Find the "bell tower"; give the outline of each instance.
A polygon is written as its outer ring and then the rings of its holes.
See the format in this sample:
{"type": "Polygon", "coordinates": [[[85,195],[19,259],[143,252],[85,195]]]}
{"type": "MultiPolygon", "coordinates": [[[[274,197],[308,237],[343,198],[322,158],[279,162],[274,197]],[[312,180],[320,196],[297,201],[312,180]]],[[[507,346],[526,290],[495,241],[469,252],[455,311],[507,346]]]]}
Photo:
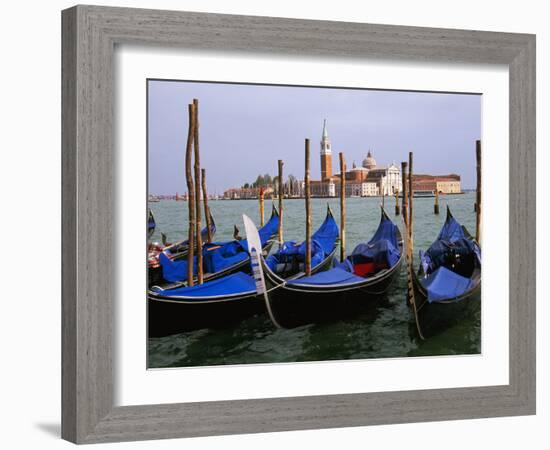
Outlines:
{"type": "Polygon", "coordinates": [[[327,122],[325,118],[323,126],[322,138],[320,144],[321,168],[321,179],[324,180],[328,178],[332,177],[332,160],[331,143],[328,134],[326,122],[327,122]]]}

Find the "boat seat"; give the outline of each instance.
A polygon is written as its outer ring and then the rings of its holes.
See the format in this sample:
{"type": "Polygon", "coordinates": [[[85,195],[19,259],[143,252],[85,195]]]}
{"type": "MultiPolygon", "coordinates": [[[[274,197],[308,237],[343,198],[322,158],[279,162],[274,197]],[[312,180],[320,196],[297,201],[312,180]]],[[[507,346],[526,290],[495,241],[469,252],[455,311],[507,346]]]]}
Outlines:
{"type": "Polygon", "coordinates": [[[299,285],[323,285],[348,284],[365,281],[365,279],[340,268],[335,267],[326,271],[320,272],[311,276],[289,281],[287,284],[292,285],[292,284],[299,285]]]}

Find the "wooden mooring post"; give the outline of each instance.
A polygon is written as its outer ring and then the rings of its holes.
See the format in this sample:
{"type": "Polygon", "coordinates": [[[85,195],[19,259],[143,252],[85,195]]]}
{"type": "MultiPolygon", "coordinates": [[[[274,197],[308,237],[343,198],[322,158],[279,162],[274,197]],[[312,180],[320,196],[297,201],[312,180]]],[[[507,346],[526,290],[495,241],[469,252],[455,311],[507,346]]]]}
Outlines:
{"type": "Polygon", "coordinates": [[[440,211],[439,206],[439,191],[437,187],[437,182],[436,184],[435,194],[434,203],[434,214],[438,215],[440,211]]]}
{"type": "Polygon", "coordinates": [[[211,225],[212,227],[211,219],[212,219],[209,208],[208,203],[208,194],[206,180],[206,171],[203,167],[201,170],[201,181],[203,197],[203,203],[207,228],[207,242],[210,243],[212,242],[212,234],[211,225]]]}
{"type": "Polygon", "coordinates": [[[345,159],[343,153],[339,152],[339,158],[341,179],[340,200],[340,261],[343,262],[346,257],[346,178],[345,180],[346,168],[345,159]]]}
{"type": "Polygon", "coordinates": [[[259,187],[259,196],[258,194],[259,201],[259,206],[260,222],[260,226],[263,227],[264,225],[264,203],[265,191],[263,187],[259,187]]]}
{"type": "MultiPolygon", "coordinates": [[[[413,185],[413,152],[409,152],[409,162],[408,167],[409,171],[407,179],[408,208],[407,227],[407,253],[406,257],[407,265],[407,297],[414,314],[417,331],[420,339],[424,341],[424,339],[419,320],[415,296],[413,259],[414,246],[413,231],[414,220],[413,215],[413,200],[414,196],[413,185]]],[[[402,168],[407,166],[402,164],[402,168]]]]}
{"type": "Polygon", "coordinates": [[[194,278],[193,264],[194,256],[194,251],[195,217],[195,196],[192,169],[192,163],[193,147],[195,124],[195,117],[194,104],[188,104],[189,116],[189,126],[186,150],[186,161],[185,166],[186,180],[188,191],[188,249],[189,247],[187,258],[188,265],[187,272],[187,282],[190,287],[194,285],[193,277],[194,278]]]}
{"type": "Polygon", "coordinates": [[[477,173],[476,194],[475,213],[476,211],[476,239],[477,243],[481,246],[481,232],[482,210],[482,168],[481,141],[477,139],[476,144],[476,169],[477,173]]]}
{"type": "Polygon", "coordinates": [[[201,223],[201,177],[200,158],[199,135],[199,108],[198,99],[193,100],[195,118],[194,125],[194,155],[195,199],[196,218],[195,227],[195,239],[197,251],[197,279],[199,284],[203,284],[203,263],[202,246],[201,223]]]}
{"type": "Polygon", "coordinates": [[[279,245],[282,246],[283,242],[283,216],[284,218],[283,205],[284,190],[283,181],[283,161],[278,159],[278,202],[279,216],[278,235],[279,245]]]}
{"type": "Polygon", "coordinates": [[[309,139],[305,139],[305,179],[304,177],[305,185],[305,198],[306,220],[306,243],[305,266],[305,270],[306,276],[311,275],[311,230],[312,226],[311,219],[310,178],[310,143],[309,139]]]}
{"type": "Polygon", "coordinates": [[[413,181],[413,152],[409,152],[409,161],[408,188],[409,199],[408,204],[408,232],[410,240],[411,246],[410,252],[412,257],[413,241],[413,181]]]}
{"type": "Polygon", "coordinates": [[[408,233],[408,210],[407,206],[408,200],[408,194],[407,171],[407,162],[401,162],[402,174],[402,214],[403,220],[405,227],[405,232],[408,233]]]}
{"type": "Polygon", "coordinates": [[[400,215],[399,197],[399,190],[397,189],[395,189],[395,214],[396,216],[400,215]]]}

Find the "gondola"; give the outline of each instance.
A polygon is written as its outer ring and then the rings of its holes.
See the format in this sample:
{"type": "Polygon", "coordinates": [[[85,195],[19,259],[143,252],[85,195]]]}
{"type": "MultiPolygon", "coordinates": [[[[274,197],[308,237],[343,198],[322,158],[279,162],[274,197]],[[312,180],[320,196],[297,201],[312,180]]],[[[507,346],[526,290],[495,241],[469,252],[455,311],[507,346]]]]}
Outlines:
{"type": "MultiPolygon", "coordinates": [[[[170,259],[176,261],[181,260],[186,258],[189,250],[188,240],[184,240],[170,244],[165,243],[166,237],[162,234],[163,240],[162,245],[159,243],[150,243],[148,247],[148,276],[149,284],[163,283],[162,270],[159,257],[162,252],[166,252],[170,259]]],[[[216,232],[216,224],[209,210],[210,220],[210,235],[214,236],[216,232]]],[[[206,242],[208,235],[208,227],[204,227],[201,231],[202,242],[206,242]]],[[[149,211],[149,225],[152,215],[150,209],[149,211]]],[[[151,231],[148,237],[150,239],[153,233],[151,231]]]]}
{"type": "Polygon", "coordinates": [[[421,251],[419,266],[413,277],[415,294],[414,298],[419,326],[423,336],[428,337],[442,331],[455,323],[474,310],[479,309],[480,305],[481,275],[481,250],[479,245],[466,229],[455,219],[447,205],[446,220],[437,238],[425,252],[421,251]]]}
{"type": "MultiPolygon", "coordinates": [[[[203,281],[210,281],[240,271],[247,271],[249,266],[249,259],[246,240],[242,239],[235,239],[231,241],[205,243],[202,250],[203,264],[203,281]]],[[[170,253],[162,251],[159,256],[159,260],[162,270],[162,282],[156,284],[166,288],[187,286],[187,278],[188,262],[186,258],[181,258],[177,260],[173,260],[170,253]]],[[[269,252],[273,244],[273,239],[276,235],[279,223],[279,213],[273,205],[270,219],[259,231],[264,252],[269,252]]],[[[196,255],[193,260],[193,271],[196,280],[197,269],[196,264],[197,260],[196,255]]]]}
{"type": "Polygon", "coordinates": [[[156,223],[152,212],[149,208],[148,213],[147,229],[147,233],[148,239],[150,239],[154,232],[156,227],[156,223]]]}
{"type": "Polygon", "coordinates": [[[333,268],[304,277],[288,280],[284,280],[275,273],[263,258],[260,259],[268,295],[265,299],[275,324],[285,328],[291,328],[310,323],[327,322],[355,315],[379,304],[389,286],[400,268],[403,256],[403,243],[399,229],[381,207],[381,219],[378,227],[370,242],[358,244],[351,254],[341,263],[336,263],[333,268]]]}
{"type": "MultiPolygon", "coordinates": [[[[240,270],[221,278],[190,287],[168,288],[153,287],[148,293],[148,321],[150,337],[157,337],[204,328],[217,328],[229,325],[253,315],[265,312],[265,303],[258,296],[253,276],[240,270]]],[[[325,220],[311,239],[317,243],[315,264],[311,271],[315,273],[326,269],[331,265],[337,246],[339,231],[331,210],[327,208],[325,220]]],[[[289,241],[284,243],[279,249],[267,258],[273,269],[289,279],[295,279],[303,275],[303,264],[306,246],[289,241]]]]}

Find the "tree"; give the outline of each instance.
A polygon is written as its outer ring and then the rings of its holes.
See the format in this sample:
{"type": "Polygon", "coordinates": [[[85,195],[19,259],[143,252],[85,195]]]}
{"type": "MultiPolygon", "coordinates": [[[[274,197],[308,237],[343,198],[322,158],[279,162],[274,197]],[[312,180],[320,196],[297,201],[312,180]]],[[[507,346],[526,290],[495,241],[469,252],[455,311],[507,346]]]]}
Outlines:
{"type": "Polygon", "coordinates": [[[264,182],[264,179],[262,175],[258,175],[256,180],[253,184],[253,187],[256,188],[262,187],[264,182]]]}
{"type": "Polygon", "coordinates": [[[290,196],[294,195],[294,186],[296,181],[296,177],[294,175],[290,174],[288,176],[289,197],[290,196]]]}
{"type": "Polygon", "coordinates": [[[274,176],[272,179],[273,189],[276,191],[274,192],[278,192],[279,186],[279,180],[278,176],[274,176]]]}

